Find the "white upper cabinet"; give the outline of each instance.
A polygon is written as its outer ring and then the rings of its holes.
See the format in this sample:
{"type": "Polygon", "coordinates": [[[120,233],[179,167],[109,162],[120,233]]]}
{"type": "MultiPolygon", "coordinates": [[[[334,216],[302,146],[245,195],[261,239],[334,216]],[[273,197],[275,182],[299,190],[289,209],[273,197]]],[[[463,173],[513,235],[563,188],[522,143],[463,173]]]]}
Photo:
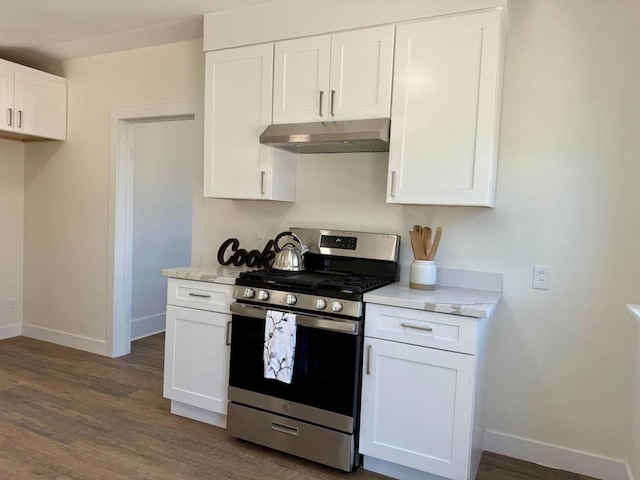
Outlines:
{"type": "Polygon", "coordinates": [[[275,43],[274,94],[273,123],[291,123],[319,121],[328,119],[327,98],[329,86],[330,53],[331,35],[320,36],[280,42],[275,43]]]}
{"type": "Polygon", "coordinates": [[[273,43],[206,53],[205,102],[204,197],[279,200],[295,201],[296,159],[294,155],[259,144],[259,136],[271,122],[273,63],[273,43]]]}
{"type": "Polygon", "coordinates": [[[18,138],[44,138],[58,140],[66,140],[67,88],[65,79],[26,67],[8,62],[0,61],[0,130],[18,138]]]}
{"type": "Polygon", "coordinates": [[[275,55],[273,123],[295,123],[389,117],[390,111],[394,32],[393,24],[335,34],[277,42],[275,48],[275,55]]]}
{"type": "Polygon", "coordinates": [[[13,106],[14,100],[14,73],[13,69],[3,63],[0,63],[0,129],[5,130],[13,130],[13,114],[14,110],[13,106]]]}
{"type": "Polygon", "coordinates": [[[396,31],[393,97],[387,202],[406,204],[493,206],[495,197],[503,58],[504,33],[500,9],[398,25],[396,31]]]}

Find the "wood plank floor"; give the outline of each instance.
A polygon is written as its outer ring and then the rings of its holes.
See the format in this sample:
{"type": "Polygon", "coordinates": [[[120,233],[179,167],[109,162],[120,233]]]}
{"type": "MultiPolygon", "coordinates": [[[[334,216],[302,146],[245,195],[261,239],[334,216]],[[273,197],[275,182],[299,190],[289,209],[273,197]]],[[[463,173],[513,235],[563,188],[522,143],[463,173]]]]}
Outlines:
{"type": "MultiPolygon", "coordinates": [[[[117,359],[111,359],[23,337],[0,341],[0,480],[42,479],[47,480],[134,480],[143,479],[166,480],[260,480],[327,479],[379,480],[387,478],[361,470],[348,474],[228,437],[224,430],[170,414],[168,401],[162,398],[162,383],[164,335],[156,335],[133,343],[131,355],[117,359]]],[[[477,480],[583,480],[587,478],[485,452],[477,480]]]]}

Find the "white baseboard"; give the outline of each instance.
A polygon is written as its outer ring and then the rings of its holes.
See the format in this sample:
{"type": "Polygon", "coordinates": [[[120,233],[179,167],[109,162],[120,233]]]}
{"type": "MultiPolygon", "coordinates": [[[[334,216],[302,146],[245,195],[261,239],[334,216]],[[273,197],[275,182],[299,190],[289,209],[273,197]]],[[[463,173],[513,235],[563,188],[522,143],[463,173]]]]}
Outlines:
{"type": "Polygon", "coordinates": [[[0,327],[0,340],[15,337],[22,335],[22,323],[18,324],[14,324],[0,327]]]}
{"type": "Polygon", "coordinates": [[[165,331],[166,323],[166,311],[155,315],[133,319],[131,323],[131,340],[136,340],[165,331]]]}
{"type": "Polygon", "coordinates": [[[107,350],[107,346],[106,341],[94,339],[65,332],[55,330],[33,325],[22,324],[22,335],[31,338],[81,350],[105,356],[110,356],[107,350]]]}
{"type": "Polygon", "coordinates": [[[559,469],[604,480],[632,480],[628,466],[622,461],[574,450],[559,446],[535,441],[493,431],[486,431],[484,439],[484,450],[531,462],[552,468],[559,469]]]}

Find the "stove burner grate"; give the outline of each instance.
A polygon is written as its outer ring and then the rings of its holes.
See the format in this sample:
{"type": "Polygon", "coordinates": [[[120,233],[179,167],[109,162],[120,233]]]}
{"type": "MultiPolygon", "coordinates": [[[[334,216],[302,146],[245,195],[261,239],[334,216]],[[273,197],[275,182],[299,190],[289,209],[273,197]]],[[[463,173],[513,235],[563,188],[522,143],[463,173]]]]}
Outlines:
{"type": "Polygon", "coordinates": [[[242,272],[239,277],[260,282],[264,282],[265,286],[274,287],[281,287],[285,288],[289,286],[303,287],[311,289],[322,289],[340,291],[347,293],[364,293],[368,291],[393,282],[394,277],[359,276],[325,271],[305,272],[290,272],[271,269],[263,269],[254,271],[242,272]]]}

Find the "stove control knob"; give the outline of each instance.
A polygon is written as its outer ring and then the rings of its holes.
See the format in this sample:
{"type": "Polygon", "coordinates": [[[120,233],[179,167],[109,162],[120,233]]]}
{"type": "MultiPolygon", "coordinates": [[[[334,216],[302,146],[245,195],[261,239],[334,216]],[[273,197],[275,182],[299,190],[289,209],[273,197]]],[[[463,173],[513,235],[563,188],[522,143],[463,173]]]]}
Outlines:
{"type": "Polygon", "coordinates": [[[244,292],[244,298],[254,298],[255,294],[255,290],[251,288],[246,288],[244,292]]]}
{"type": "Polygon", "coordinates": [[[261,301],[265,301],[269,299],[269,295],[268,291],[261,290],[258,294],[258,299],[261,301]]]}
{"type": "Polygon", "coordinates": [[[323,310],[326,308],[327,304],[325,300],[321,298],[318,298],[315,305],[317,310],[323,310]]]}
{"type": "Polygon", "coordinates": [[[339,301],[334,301],[332,305],[332,311],[335,312],[340,312],[343,308],[343,304],[339,301]]]}
{"type": "Polygon", "coordinates": [[[295,305],[297,301],[297,297],[295,295],[291,294],[287,294],[286,298],[285,300],[288,305],[295,305]]]}

